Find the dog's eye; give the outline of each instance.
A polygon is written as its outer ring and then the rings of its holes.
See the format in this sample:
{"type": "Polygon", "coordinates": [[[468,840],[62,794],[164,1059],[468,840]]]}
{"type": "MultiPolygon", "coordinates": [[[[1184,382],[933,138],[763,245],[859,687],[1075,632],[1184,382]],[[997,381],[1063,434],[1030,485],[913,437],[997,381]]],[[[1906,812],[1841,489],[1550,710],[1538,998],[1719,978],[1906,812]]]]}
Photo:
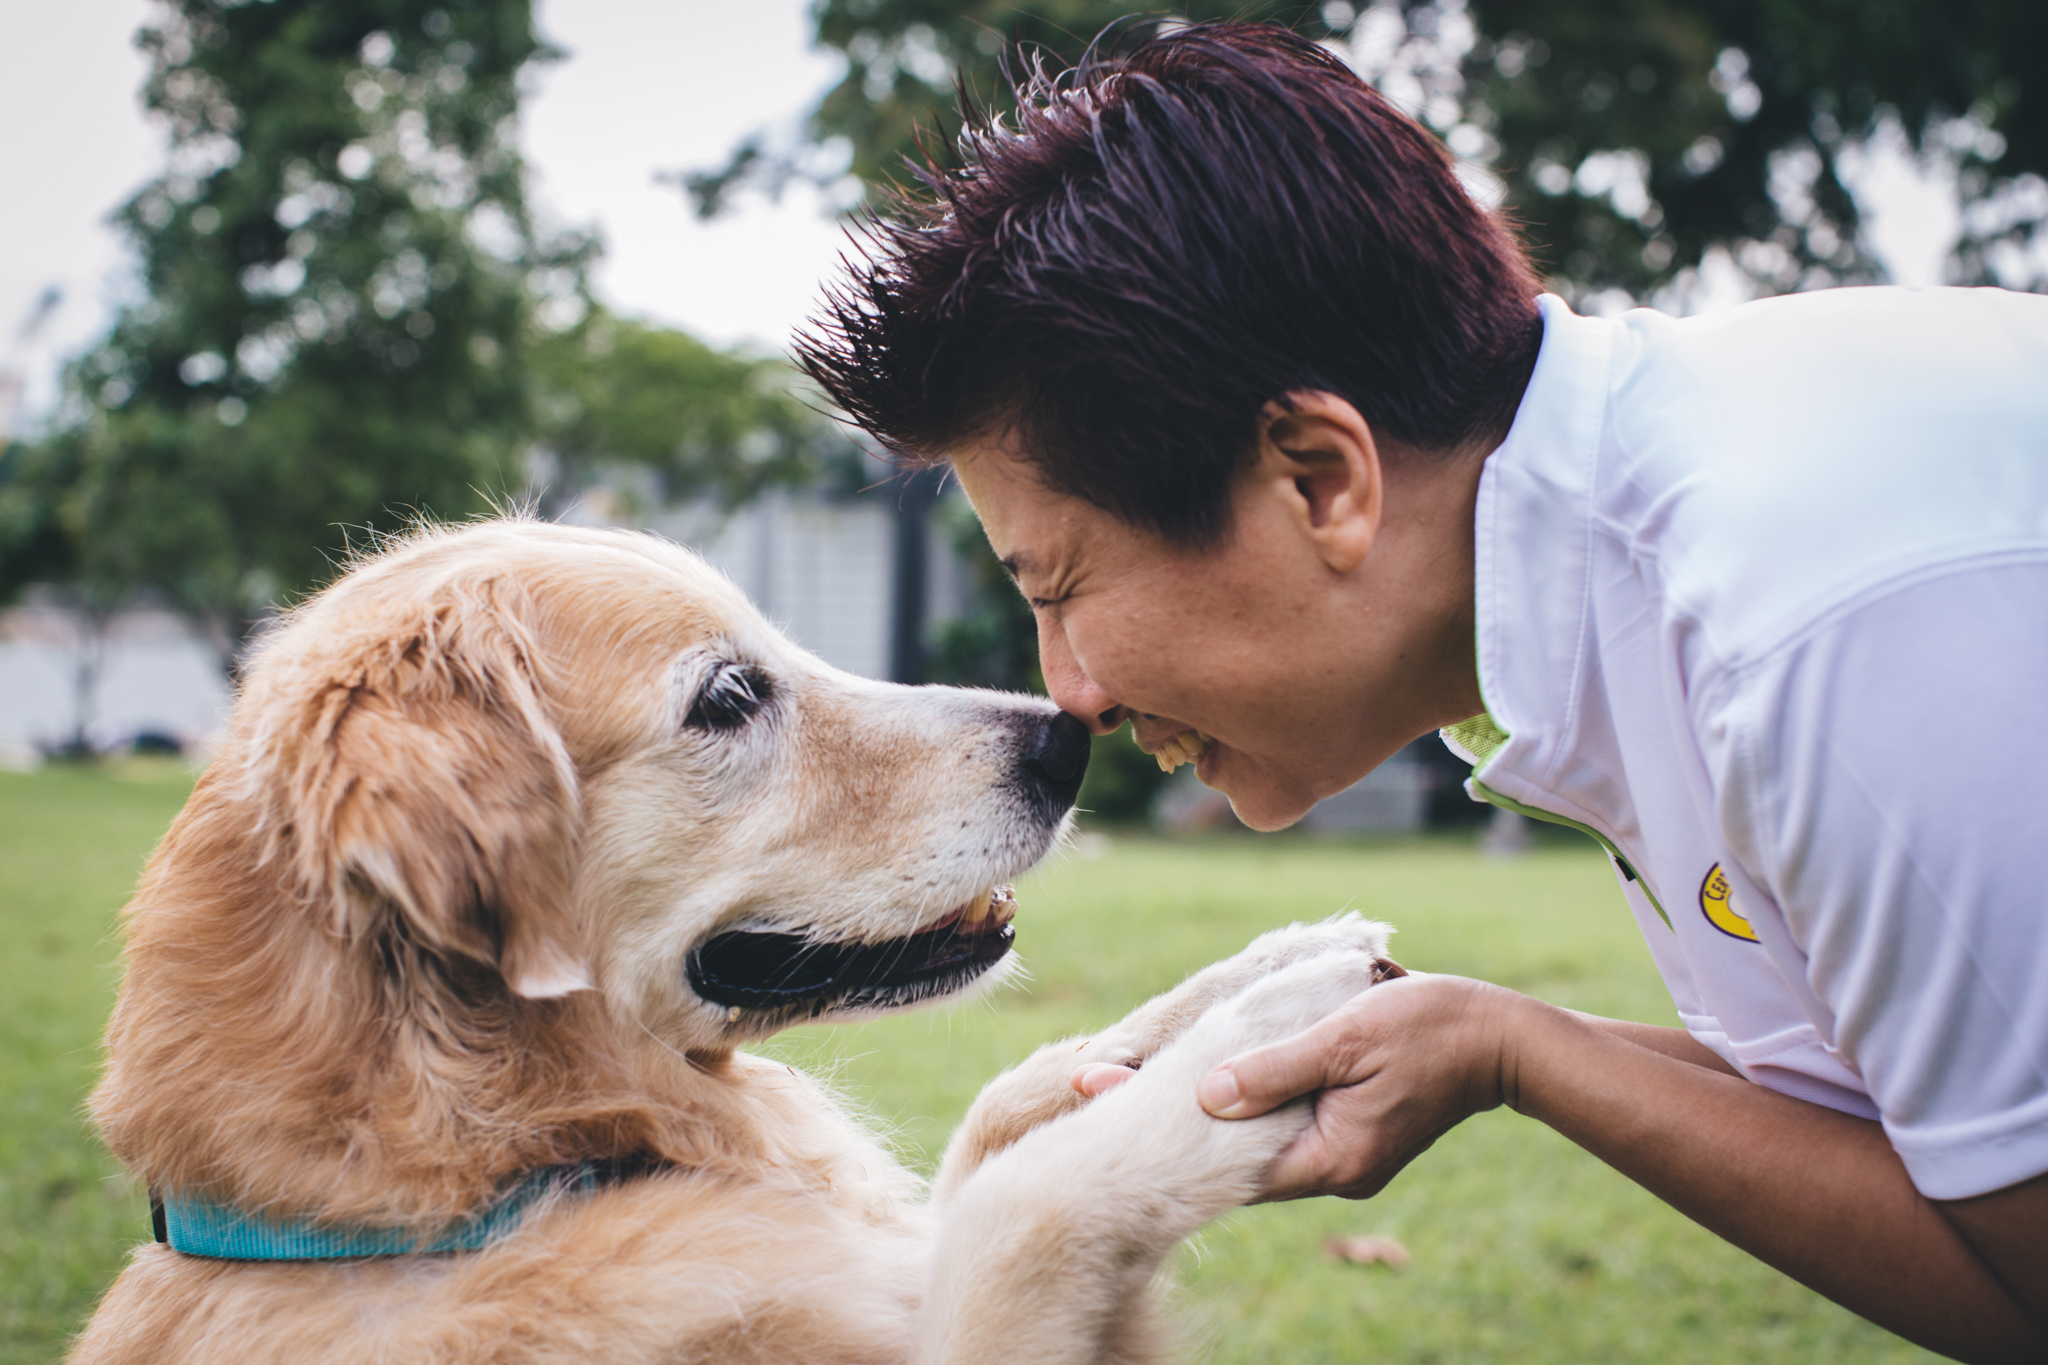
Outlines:
{"type": "Polygon", "coordinates": [[[688,728],[717,731],[731,730],[744,725],[772,695],[772,686],[766,674],[757,668],[734,664],[722,664],[712,672],[700,690],[685,720],[688,728]]]}

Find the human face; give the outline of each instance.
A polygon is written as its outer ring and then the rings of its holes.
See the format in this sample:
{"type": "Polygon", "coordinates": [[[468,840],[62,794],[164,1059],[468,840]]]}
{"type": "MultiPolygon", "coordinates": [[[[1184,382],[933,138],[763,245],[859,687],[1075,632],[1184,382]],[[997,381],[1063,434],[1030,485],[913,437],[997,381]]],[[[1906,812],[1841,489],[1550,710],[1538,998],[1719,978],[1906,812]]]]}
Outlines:
{"type": "Polygon", "coordinates": [[[1344,585],[1312,542],[1300,534],[1285,500],[1267,496],[1266,481],[1250,477],[1234,501],[1232,535],[1220,546],[1199,550],[1176,546],[1085,501],[1047,489],[1024,460],[997,443],[955,456],[957,474],[995,549],[1035,611],[1043,672],[1053,700],[1102,735],[1131,720],[1138,743],[1149,752],[1179,732],[1195,728],[1213,740],[1196,764],[1201,781],[1228,794],[1239,817],[1254,828],[1281,828],[1385,758],[1369,731],[1352,722],[1361,678],[1347,633],[1372,624],[1346,609],[1344,585]]]}
{"type": "Polygon", "coordinates": [[[1232,488],[1228,537],[1210,549],[1179,547],[1080,499],[1048,490],[1008,436],[953,451],[956,470],[994,548],[1035,610],[1044,676],[1054,700],[1101,735],[1131,719],[1138,742],[1150,752],[1186,729],[1213,739],[1196,764],[1200,779],[1228,795],[1239,818],[1256,829],[1281,828],[1370,771],[1410,739],[1481,712],[1473,628],[1473,518],[1479,479],[1492,442],[1433,453],[1378,439],[1351,403],[1330,393],[1304,391],[1262,411],[1256,447],[1232,488]]]}

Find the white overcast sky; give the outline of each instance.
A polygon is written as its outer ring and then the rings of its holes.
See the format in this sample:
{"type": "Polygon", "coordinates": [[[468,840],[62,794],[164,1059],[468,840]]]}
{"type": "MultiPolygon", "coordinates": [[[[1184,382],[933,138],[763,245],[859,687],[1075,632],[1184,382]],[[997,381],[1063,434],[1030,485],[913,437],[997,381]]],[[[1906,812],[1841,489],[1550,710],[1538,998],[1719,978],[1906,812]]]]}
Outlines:
{"type": "MultiPolygon", "coordinates": [[[[655,183],[656,172],[715,165],[738,140],[759,127],[788,127],[837,76],[838,58],[810,50],[804,0],[539,0],[542,32],[570,55],[539,74],[525,110],[524,136],[539,205],[554,223],[597,226],[608,247],[597,281],[601,296],[619,311],[684,328],[715,343],[781,351],[835,265],[842,235],[806,192],[792,192],[778,207],[758,202],[711,226],[694,222],[678,189],[655,183]]],[[[137,93],[145,67],[131,40],[148,13],[147,0],[14,0],[0,9],[0,128],[12,129],[0,149],[0,364],[26,371],[31,411],[48,404],[59,364],[103,330],[128,285],[121,242],[104,220],[161,162],[164,135],[141,116],[137,93]],[[65,300],[36,345],[24,354],[13,339],[37,296],[54,284],[65,300]]],[[[1933,283],[1955,227],[1943,197],[1900,158],[1881,159],[1861,188],[1875,214],[1872,234],[1902,283],[1933,283]]]]}

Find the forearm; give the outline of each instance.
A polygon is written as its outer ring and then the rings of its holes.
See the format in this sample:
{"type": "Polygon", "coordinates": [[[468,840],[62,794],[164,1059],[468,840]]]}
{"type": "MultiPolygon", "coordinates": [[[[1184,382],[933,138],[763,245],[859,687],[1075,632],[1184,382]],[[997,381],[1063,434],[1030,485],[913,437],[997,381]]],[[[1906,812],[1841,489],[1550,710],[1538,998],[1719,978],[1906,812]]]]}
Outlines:
{"type": "Polygon", "coordinates": [[[1502,1069],[1503,1098],[1510,1106],[1551,1126],[1711,1230],[1839,1303],[1903,1336],[1967,1361],[2040,1360],[2043,1338],[1934,1204],[1918,1194],[1878,1125],[1776,1094],[1730,1074],[1718,1074],[1673,1040],[1670,1050],[1634,1040],[1628,1029],[1523,1000],[1502,1069]]]}
{"type": "Polygon", "coordinates": [[[1564,1011],[1569,1015],[1614,1037],[1676,1060],[1731,1076],[1740,1075],[1732,1066],[1682,1028],[1660,1026],[1610,1018],[1573,1011],[1564,1011]]]}

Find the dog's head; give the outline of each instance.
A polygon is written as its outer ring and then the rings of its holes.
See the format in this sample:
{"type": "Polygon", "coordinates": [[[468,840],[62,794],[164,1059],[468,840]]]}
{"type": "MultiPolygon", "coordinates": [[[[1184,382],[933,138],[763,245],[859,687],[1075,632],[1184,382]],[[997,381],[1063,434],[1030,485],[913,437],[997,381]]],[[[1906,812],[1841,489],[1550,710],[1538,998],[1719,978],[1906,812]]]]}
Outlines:
{"type": "Polygon", "coordinates": [[[238,716],[241,795],[264,811],[270,850],[333,931],[402,972],[409,955],[448,964],[527,1000],[595,990],[675,1048],[713,1052],[801,1019],[870,1012],[949,995],[1001,974],[1011,942],[1007,881],[1043,856],[1064,828],[1087,759],[1086,729],[1045,702],[987,692],[880,684],[833,670],[774,631],[729,583],[689,552],[651,536],[513,521],[421,533],[358,566],[273,633],[252,669],[238,716]]]}

